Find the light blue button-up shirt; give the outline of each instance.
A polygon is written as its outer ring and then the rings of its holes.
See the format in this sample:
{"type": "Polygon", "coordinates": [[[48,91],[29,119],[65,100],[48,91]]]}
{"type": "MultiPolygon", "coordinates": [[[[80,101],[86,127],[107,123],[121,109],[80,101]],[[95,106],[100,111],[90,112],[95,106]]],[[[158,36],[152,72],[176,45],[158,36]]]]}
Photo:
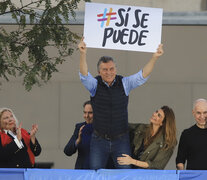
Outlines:
{"type": "MultiPolygon", "coordinates": [[[[142,85],[143,84],[148,80],[149,76],[146,78],[145,79],[142,75],[142,70],[139,71],[139,72],[133,75],[125,77],[122,78],[122,81],[124,89],[126,96],[128,96],[131,90],[137,87],[142,85]]],[[[94,78],[88,71],[88,75],[86,76],[83,75],[79,72],[80,79],[83,84],[88,91],[89,91],[91,96],[94,97],[96,92],[98,82],[96,78],[94,78]]]]}

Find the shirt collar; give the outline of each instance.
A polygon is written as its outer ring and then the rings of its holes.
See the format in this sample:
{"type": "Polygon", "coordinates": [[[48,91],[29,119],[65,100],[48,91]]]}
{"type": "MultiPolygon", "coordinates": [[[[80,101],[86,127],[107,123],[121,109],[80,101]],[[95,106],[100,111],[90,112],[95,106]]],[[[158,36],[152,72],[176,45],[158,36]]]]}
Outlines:
{"type": "MultiPolygon", "coordinates": [[[[108,83],[103,80],[101,81],[108,87],[110,87],[108,83]]],[[[116,78],[115,78],[112,83],[111,86],[116,82],[116,78]]]]}
{"type": "Polygon", "coordinates": [[[6,129],[2,130],[7,134],[8,130],[4,130],[6,129]]]}
{"type": "Polygon", "coordinates": [[[4,132],[7,134],[9,134],[13,137],[17,137],[16,136],[11,130],[5,130],[4,128],[4,132]]]}

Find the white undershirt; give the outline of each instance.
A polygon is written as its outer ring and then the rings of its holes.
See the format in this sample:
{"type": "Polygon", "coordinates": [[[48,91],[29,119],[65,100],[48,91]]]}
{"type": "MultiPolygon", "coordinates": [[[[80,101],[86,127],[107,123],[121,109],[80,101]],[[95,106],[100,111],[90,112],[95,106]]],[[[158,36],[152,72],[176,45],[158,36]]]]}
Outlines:
{"type": "Polygon", "coordinates": [[[22,149],[24,146],[21,140],[18,140],[17,136],[11,131],[9,130],[4,130],[6,134],[7,134],[11,135],[14,139],[15,142],[19,149],[22,149]]]}

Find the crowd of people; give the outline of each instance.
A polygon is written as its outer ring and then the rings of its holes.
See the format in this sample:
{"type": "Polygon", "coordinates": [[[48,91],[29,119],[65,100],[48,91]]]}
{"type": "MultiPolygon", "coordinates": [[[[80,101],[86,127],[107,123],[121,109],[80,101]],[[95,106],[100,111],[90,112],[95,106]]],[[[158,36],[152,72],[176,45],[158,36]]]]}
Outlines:
{"type": "MultiPolygon", "coordinates": [[[[164,169],[170,159],[177,144],[176,133],[176,124],[174,111],[169,106],[165,105],[153,113],[147,124],[128,122],[128,107],[129,95],[131,91],[145,83],[148,79],[158,59],[163,53],[163,45],[161,44],[146,65],[136,73],[130,76],[124,77],[117,74],[117,68],[115,62],[112,57],[104,56],[99,59],[97,66],[98,75],[94,77],[89,73],[86,58],[87,48],[83,37],[78,45],[80,53],[80,78],[82,83],[89,92],[91,99],[83,103],[83,114],[84,122],[77,123],[73,134],[64,148],[64,152],[67,156],[71,156],[78,151],[75,169],[102,169],[100,168],[117,169],[142,168],[149,169],[164,169]]],[[[33,125],[30,132],[26,131],[18,121],[11,109],[3,107],[0,111],[0,167],[9,168],[30,168],[35,167],[35,157],[41,153],[41,147],[35,135],[38,130],[37,124],[33,125]]],[[[207,158],[204,154],[207,150],[207,127],[206,123],[207,119],[207,99],[198,99],[194,102],[192,113],[196,122],[193,126],[183,131],[179,141],[176,163],[177,169],[206,170],[207,168],[205,165],[207,158]]]]}

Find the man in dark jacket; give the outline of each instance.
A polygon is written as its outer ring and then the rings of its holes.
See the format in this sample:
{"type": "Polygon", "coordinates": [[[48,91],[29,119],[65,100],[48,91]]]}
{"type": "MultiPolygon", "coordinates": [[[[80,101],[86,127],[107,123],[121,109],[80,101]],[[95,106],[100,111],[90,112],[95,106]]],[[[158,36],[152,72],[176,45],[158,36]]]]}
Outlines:
{"type": "Polygon", "coordinates": [[[85,120],[85,122],[77,123],[73,134],[69,141],[65,147],[64,149],[64,153],[68,156],[72,156],[78,149],[78,155],[75,166],[75,169],[89,169],[89,158],[90,144],[90,140],[92,132],[92,124],[91,124],[93,120],[93,112],[92,108],[91,103],[90,101],[86,101],[83,105],[84,110],[83,113],[84,113],[83,116],[85,120]]]}

